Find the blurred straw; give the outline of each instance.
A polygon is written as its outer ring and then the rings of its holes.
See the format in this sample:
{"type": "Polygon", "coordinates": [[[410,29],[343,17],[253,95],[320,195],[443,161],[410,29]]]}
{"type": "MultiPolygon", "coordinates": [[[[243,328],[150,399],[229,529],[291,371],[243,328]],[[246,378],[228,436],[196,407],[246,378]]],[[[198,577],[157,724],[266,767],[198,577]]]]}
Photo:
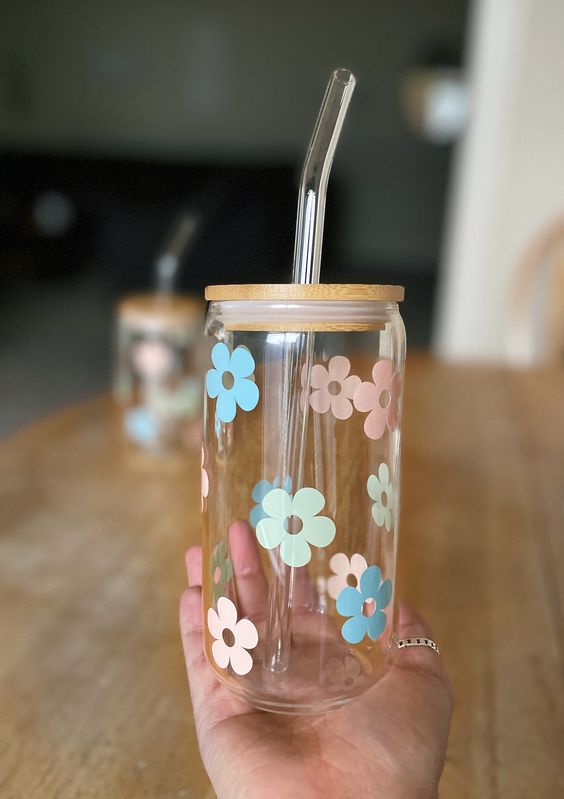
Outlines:
{"type": "Polygon", "coordinates": [[[172,294],[181,261],[193,239],[199,225],[198,217],[193,213],[187,213],[181,217],[179,221],[173,228],[172,233],[162,253],[158,258],[155,265],[157,294],[165,298],[172,294]]]}

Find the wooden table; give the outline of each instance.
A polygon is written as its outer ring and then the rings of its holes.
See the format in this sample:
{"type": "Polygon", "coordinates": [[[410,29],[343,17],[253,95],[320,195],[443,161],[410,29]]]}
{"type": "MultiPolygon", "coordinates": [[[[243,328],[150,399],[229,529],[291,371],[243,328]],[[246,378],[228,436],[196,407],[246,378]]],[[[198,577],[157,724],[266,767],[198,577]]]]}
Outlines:
{"type": "MultiPolygon", "coordinates": [[[[119,457],[111,435],[109,401],[100,399],[51,417],[18,434],[0,446],[0,796],[4,799],[164,799],[213,797],[198,755],[177,626],[177,600],[185,584],[183,551],[199,538],[199,459],[168,469],[133,465],[119,457]]],[[[564,687],[563,683],[564,585],[564,372],[511,373],[493,369],[452,368],[417,357],[408,364],[404,426],[404,470],[400,576],[404,596],[429,616],[454,683],[457,703],[441,796],[450,799],[555,798],[564,795],[564,687]]]]}

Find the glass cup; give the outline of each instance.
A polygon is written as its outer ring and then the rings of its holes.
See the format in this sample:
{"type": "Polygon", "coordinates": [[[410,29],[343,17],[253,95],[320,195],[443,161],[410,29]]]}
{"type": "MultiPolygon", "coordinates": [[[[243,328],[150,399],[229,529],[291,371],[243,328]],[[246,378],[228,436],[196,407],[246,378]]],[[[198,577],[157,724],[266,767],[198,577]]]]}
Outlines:
{"type": "Polygon", "coordinates": [[[200,300],[189,296],[147,294],[130,296],[121,301],[117,308],[117,334],[114,379],[114,398],[120,410],[122,431],[127,441],[137,447],[156,454],[163,454],[186,447],[198,448],[201,440],[201,344],[204,307],[200,300]]]}
{"type": "Polygon", "coordinates": [[[315,713],[338,706],[369,688],[382,674],[394,636],[395,579],[399,513],[400,421],[405,354],[405,331],[397,303],[403,299],[403,288],[392,286],[287,284],[209,287],[206,332],[212,339],[211,361],[206,375],[202,461],[203,579],[206,654],[218,678],[252,706],[280,713],[315,713]]]}

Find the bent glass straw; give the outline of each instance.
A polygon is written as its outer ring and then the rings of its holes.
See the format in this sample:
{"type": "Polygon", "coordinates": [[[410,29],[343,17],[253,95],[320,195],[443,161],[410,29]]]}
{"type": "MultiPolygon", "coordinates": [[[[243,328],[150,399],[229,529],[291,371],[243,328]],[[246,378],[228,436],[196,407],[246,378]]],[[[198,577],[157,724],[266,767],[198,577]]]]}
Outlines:
{"type": "MultiPolygon", "coordinates": [[[[327,185],[335,151],[355,84],[355,78],[349,70],[340,68],[334,71],[330,78],[307,152],[300,183],[293,270],[293,283],[319,283],[327,185]]],[[[301,413],[299,405],[301,369],[303,369],[303,386],[306,398],[309,394],[314,338],[314,333],[285,334],[283,358],[284,362],[284,376],[281,401],[281,439],[278,472],[283,482],[286,475],[292,476],[292,494],[302,488],[309,403],[305,403],[301,413]]],[[[264,663],[265,668],[273,672],[286,671],[290,656],[290,626],[295,580],[295,568],[286,566],[276,552],[275,575],[270,587],[264,663]]]]}

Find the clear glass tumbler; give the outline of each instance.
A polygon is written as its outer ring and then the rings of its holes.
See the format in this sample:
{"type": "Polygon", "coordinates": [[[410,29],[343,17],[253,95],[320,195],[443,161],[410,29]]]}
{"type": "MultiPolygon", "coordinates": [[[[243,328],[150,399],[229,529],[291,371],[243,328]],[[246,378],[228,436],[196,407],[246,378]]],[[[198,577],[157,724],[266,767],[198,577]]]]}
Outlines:
{"type": "Polygon", "coordinates": [[[209,286],[206,331],[213,344],[205,385],[202,480],[205,648],[216,675],[232,690],[257,708],[284,713],[313,713],[336,707],[364,691],[381,676],[393,639],[396,557],[398,540],[400,421],[405,354],[405,331],[397,303],[403,299],[403,289],[394,285],[284,285],[209,286]]]}
{"type": "Polygon", "coordinates": [[[199,299],[187,296],[146,294],[129,296],[121,301],[117,308],[116,357],[114,376],[114,398],[121,412],[121,427],[126,440],[136,446],[154,453],[162,454],[185,447],[199,447],[201,438],[202,385],[199,375],[201,371],[201,338],[204,315],[204,305],[199,299]]]}

